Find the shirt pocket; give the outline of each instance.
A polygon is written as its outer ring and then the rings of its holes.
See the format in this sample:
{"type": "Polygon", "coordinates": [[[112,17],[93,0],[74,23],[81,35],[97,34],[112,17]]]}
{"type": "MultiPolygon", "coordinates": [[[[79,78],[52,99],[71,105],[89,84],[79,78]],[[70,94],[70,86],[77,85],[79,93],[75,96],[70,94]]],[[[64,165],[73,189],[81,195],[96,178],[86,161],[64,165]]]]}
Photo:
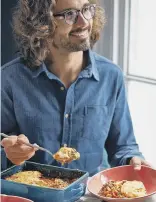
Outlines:
{"type": "Polygon", "coordinates": [[[104,105],[87,105],[89,106],[85,106],[84,113],[83,131],[82,136],[84,138],[86,138],[90,140],[98,140],[102,137],[106,136],[108,132],[109,124],[109,120],[108,107],[104,105]]]}

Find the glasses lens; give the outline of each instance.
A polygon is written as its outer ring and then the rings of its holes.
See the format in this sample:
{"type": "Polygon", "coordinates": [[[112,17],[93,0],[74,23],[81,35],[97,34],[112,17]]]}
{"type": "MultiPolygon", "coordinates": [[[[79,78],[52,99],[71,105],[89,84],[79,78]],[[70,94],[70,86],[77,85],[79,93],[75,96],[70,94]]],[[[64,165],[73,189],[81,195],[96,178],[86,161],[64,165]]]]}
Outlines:
{"type": "Polygon", "coordinates": [[[73,10],[72,10],[68,12],[66,12],[65,17],[66,23],[70,25],[74,24],[76,20],[77,16],[77,11],[73,10]]]}
{"type": "Polygon", "coordinates": [[[82,11],[83,16],[88,20],[93,18],[95,14],[95,5],[91,5],[84,7],[82,11]]]}

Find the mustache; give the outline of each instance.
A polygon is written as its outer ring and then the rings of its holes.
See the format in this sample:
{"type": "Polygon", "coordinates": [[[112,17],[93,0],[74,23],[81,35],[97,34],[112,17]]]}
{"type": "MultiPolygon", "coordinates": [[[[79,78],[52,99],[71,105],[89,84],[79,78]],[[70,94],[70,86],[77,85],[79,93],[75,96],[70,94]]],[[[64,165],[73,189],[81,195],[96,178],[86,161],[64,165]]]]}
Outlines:
{"type": "Polygon", "coordinates": [[[70,32],[70,34],[77,33],[75,32],[80,32],[84,31],[89,30],[89,27],[85,27],[87,28],[79,28],[70,32]]]}

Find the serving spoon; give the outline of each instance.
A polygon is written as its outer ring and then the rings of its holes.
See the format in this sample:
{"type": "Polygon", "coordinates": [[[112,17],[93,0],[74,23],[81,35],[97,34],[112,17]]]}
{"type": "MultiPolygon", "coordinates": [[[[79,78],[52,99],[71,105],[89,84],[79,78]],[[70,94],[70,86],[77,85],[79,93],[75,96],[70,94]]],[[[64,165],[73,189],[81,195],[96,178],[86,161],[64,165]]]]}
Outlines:
{"type": "MultiPolygon", "coordinates": [[[[44,151],[45,152],[46,152],[52,156],[53,158],[54,159],[59,162],[63,165],[65,164],[63,163],[69,163],[80,158],[80,155],[75,149],[67,147],[67,146],[65,143],[63,147],[59,149],[59,151],[54,154],[50,151],[49,150],[42,147],[41,147],[35,143],[34,144],[28,143],[22,140],[19,140],[18,142],[19,144],[23,144],[35,149],[44,151]],[[67,151],[62,152],[62,148],[66,150],[67,151]],[[68,155],[70,152],[70,156],[68,155]]],[[[3,137],[8,138],[11,136],[9,136],[4,133],[0,133],[0,135],[3,137]]]]}
{"type": "MultiPolygon", "coordinates": [[[[54,158],[54,154],[47,149],[46,149],[42,147],[41,147],[35,143],[34,144],[28,143],[24,142],[26,141],[20,140],[19,143],[22,144],[26,145],[32,148],[39,150],[41,150],[48,153],[49,154],[54,158]]],[[[3,133],[0,133],[1,136],[7,138],[11,137],[3,133]]],[[[65,144],[64,146],[66,146],[65,144]]]]}

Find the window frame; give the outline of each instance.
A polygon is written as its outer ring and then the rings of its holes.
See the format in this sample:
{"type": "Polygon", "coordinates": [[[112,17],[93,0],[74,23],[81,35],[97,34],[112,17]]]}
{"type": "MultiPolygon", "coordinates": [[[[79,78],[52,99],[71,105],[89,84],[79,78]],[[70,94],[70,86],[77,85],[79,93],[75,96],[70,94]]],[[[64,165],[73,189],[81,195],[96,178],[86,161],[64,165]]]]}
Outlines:
{"type": "Polygon", "coordinates": [[[149,84],[154,85],[156,85],[156,79],[151,78],[147,77],[145,77],[138,75],[131,74],[129,70],[130,69],[129,65],[129,61],[130,45],[130,34],[131,16],[131,6],[132,0],[124,0],[124,13],[123,15],[123,11],[119,9],[120,17],[119,15],[120,20],[123,16],[124,20],[124,24],[123,22],[120,26],[120,30],[121,34],[119,36],[119,40],[122,45],[119,49],[119,64],[122,68],[126,79],[127,81],[131,80],[135,81],[149,84]],[[122,34],[123,32],[124,34],[122,34]],[[122,36],[124,35],[124,37],[122,36]]]}

